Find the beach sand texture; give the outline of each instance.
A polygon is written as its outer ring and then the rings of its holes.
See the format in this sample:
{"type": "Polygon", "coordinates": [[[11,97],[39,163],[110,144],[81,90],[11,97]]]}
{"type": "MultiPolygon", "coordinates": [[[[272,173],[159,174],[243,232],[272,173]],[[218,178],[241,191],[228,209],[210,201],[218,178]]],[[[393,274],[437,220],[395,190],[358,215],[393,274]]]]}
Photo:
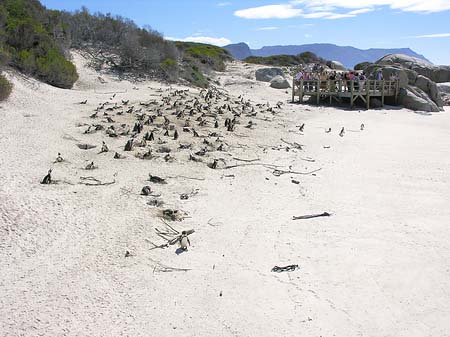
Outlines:
{"type": "MultiPolygon", "coordinates": [[[[170,86],[156,82],[132,83],[87,69],[81,56],[73,54],[81,77],[73,90],[60,90],[10,72],[15,92],[0,108],[0,336],[386,336],[399,337],[450,336],[450,111],[425,116],[405,109],[357,110],[289,104],[290,93],[275,90],[251,78],[256,67],[237,62],[230,64],[227,72],[214,74],[222,89],[237,99],[241,94],[254,105],[284,103],[276,113],[264,112],[252,119],[256,125],[250,130],[239,124],[234,132],[227,133],[221,122],[219,132],[226,135],[227,151],[213,155],[224,159],[227,165],[244,164],[240,159],[278,166],[283,170],[315,174],[274,174],[272,166],[253,165],[224,169],[224,164],[214,171],[204,163],[189,161],[189,151],[173,151],[174,162],[166,162],[161,158],[142,160],[122,150],[128,137],[109,138],[104,132],[82,134],[93,120],[89,117],[100,102],[130,100],[130,105],[160,97],[170,86]],[[139,195],[143,185],[150,185],[166,204],[162,207],[185,211],[186,219],[170,223],[177,231],[195,229],[188,251],[176,255],[177,245],[164,249],[152,249],[152,243],[164,244],[154,228],[165,228],[156,208],[147,204],[149,197],[139,195]],[[88,175],[112,185],[88,186],[79,183],[88,175]],[[293,221],[293,216],[326,212],[333,216],[293,221]],[[299,270],[274,274],[271,267],[299,264],[299,270]],[[43,185],[39,183],[50,168],[57,184],[43,185]],[[149,173],[168,179],[166,185],[159,185],[148,182],[149,173]],[[96,144],[92,150],[78,149],[77,144],[96,144]],[[111,152],[98,154],[103,140],[111,152]],[[98,168],[91,172],[84,169],[92,160],[98,168]],[[112,159],[115,151],[127,156],[123,160],[112,159]],[[188,200],[180,200],[180,194],[194,192],[188,200]],[[294,142],[302,145],[302,151],[287,144],[294,142]],[[54,163],[59,151],[65,162],[54,163]],[[343,126],[346,131],[344,138],[337,135],[343,126]],[[303,134],[297,127],[305,122],[303,134]]],[[[180,140],[166,140],[175,150],[178,144],[192,142],[192,135],[179,130],[180,140]]],[[[197,130],[203,135],[216,130],[211,125],[197,130]]]]}

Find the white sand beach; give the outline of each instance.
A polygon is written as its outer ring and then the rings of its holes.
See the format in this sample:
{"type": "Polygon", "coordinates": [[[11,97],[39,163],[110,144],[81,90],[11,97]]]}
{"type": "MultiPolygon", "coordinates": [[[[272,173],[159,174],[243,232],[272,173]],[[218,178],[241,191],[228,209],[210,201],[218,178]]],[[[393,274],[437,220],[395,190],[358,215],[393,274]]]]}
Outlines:
{"type": "MultiPolygon", "coordinates": [[[[189,95],[198,95],[198,89],[151,82],[129,83],[84,67],[84,58],[74,53],[80,78],[73,90],[60,90],[9,71],[14,90],[10,98],[0,105],[0,336],[327,336],[403,337],[450,336],[450,154],[450,111],[425,115],[405,109],[348,110],[341,108],[290,104],[290,91],[272,89],[253,78],[256,67],[233,61],[226,72],[213,75],[220,83],[218,89],[237,99],[241,95],[253,105],[283,102],[282,108],[259,113],[253,118],[244,117],[234,132],[227,132],[221,119],[219,132],[225,135],[226,151],[208,154],[203,162],[188,161],[189,151],[178,150],[178,145],[193,142],[192,134],[180,131],[179,140],[166,139],[174,161],[157,158],[145,161],[134,156],[140,149],[124,153],[123,148],[129,137],[110,138],[103,132],[83,133],[94,120],[89,117],[102,102],[119,103],[124,99],[139,109],[139,103],[157,99],[177,89],[189,89],[189,95]],[[158,214],[165,207],[185,212],[184,220],[169,223],[177,230],[196,230],[189,238],[191,245],[187,251],[176,255],[177,245],[155,250],[153,245],[166,243],[154,230],[166,228],[158,214]],[[148,206],[149,197],[140,195],[143,185],[149,185],[165,204],[160,208],[148,206]],[[332,216],[292,221],[293,216],[330,212],[332,216]],[[111,185],[91,186],[80,184],[88,175],[111,185]],[[299,265],[295,272],[271,273],[274,266],[299,265]],[[166,185],[151,184],[148,180],[149,173],[167,179],[166,185]],[[39,183],[51,167],[54,184],[44,185],[39,183]],[[214,158],[221,159],[218,170],[207,166],[214,158]],[[93,144],[96,148],[82,151],[76,144],[93,144]],[[89,172],[84,169],[93,160],[98,169],[89,172]],[[111,151],[99,155],[103,140],[111,151]],[[274,168],[292,172],[274,176],[274,168]],[[124,154],[125,159],[113,159],[114,151],[124,154]],[[54,163],[59,152],[65,161],[54,163]],[[255,127],[243,128],[250,119],[255,127]],[[343,126],[346,131],[344,138],[338,135],[343,126]],[[188,200],[179,199],[184,192],[190,196],[188,200]],[[287,143],[301,144],[302,150],[287,143]],[[303,134],[297,127],[305,123],[303,134]],[[245,164],[267,164],[230,167],[245,164]]],[[[134,125],[136,114],[112,115],[112,119],[134,125]]],[[[210,126],[196,127],[201,136],[217,130],[210,126]]],[[[95,122],[108,126],[101,116],[95,122]]],[[[194,150],[202,149],[197,139],[194,150]]]]}

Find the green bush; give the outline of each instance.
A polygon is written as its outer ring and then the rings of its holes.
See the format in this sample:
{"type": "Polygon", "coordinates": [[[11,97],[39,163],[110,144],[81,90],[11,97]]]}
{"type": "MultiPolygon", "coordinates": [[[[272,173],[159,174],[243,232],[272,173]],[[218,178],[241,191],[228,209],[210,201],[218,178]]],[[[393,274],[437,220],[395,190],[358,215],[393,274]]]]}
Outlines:
{"type": "Polygon", "coordinates": [[[74,65],[70,62],[65,59],[58,51],[54,49],[50,49],[45,56],[38,57],[36,61],[37,69],[37,76],[46,82],[54,86],[62,88],[71,88],[78,78],[78,74],[74,65]]]}
{"type": "Polygon", "coordinates": [[[51,85],[63,88],[71,88],[73,84],[78,78],[75,66],[64,57],[64,43],[62,38],[61,21],[56,11],[48,11],[36,0],[2,0],[0,4],[0,64],[8,64],[51,85]]]}
{"type": "Polygon", "coordinates": [[[4,75],[0,75],[0,101],[3,101],[8,98],[12,91],[12,84],[8,81],[4,75]]]}
{"type": "Polygon", "coordinates": [[[166,58],[162,63],[161,61],[161,68],[162,70],[168,78],[170,80],[175,80],[178,76],[178,62],[170,58],[166,58]]]}

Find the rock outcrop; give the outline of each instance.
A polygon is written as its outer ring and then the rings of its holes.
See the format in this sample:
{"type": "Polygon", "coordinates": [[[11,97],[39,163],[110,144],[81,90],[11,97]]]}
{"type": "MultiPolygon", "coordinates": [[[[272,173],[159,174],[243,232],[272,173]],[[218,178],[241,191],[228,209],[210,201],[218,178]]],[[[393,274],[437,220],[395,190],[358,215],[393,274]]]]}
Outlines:
{"type": "Polygon", "coordinates": [[[417,111],[434,112],[442,111],[445,102],[440,88],[436,83],[446,82],[450,82],[450,67],[442,66],[436,66],[426,61],[416,58],[399,54],[390,54],[382,58],[373,64],[368,64],[364,72],[371,74],[381,70],[385,79],[389,79],[393,73],[399,78],[400,94],[400,103],[407,108],[417,111]]]}
{"type": "Polygon", "coordinates": [[[258,81],[269,82],[275,78],[275,77],[280,76],[284,78],[284,74],[282,69],[280,68],[272,67],[274,68],[263,68],[256,70],[255,74],[257,82],[258,81]]]}
{"type": "Polygon", "coordinates": [[[414,71],[418,74],[428,78],[435,83],[439,83],[450,82],[450,66],[436,66],[431,63],[418,58],[400,54],[391,54],[387,55],[376,62],[376,64],[381,65],[395,65],[407,69],[414,71]]]}
{"type": "Polygon", "coordinates": [[[270,83],[270,87],[277,89],[286,89],[291,87],[290,83],[283,77],[281,76],[276,76],[276,77],[272,79],[270,83]]]}

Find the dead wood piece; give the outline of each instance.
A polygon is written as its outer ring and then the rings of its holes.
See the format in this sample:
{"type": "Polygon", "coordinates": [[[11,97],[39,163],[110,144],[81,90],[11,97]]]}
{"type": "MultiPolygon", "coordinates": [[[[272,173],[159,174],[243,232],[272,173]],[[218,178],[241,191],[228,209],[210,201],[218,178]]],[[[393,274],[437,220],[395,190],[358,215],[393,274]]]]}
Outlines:
{"type": "Polygon", "coordinates": [[[255,162],[260,160],[259,158],[253,159],[242,159],[235,157],[232,158],[238,161],[247,162],[255,162]]]}
{"type": "Polygon", "coordinates": [[[110,182],[102,182],[99,180],[93,177],[80,177],[81,182],[78,183],[83,185],[90,186],[105,186],[114,184],[116,181],[114,180],[110,182]]]}
{"type": "Polygon", "coordinates": [[[293,220],[310,219],[320,217],[328,217],[332,215],[331,213],[325,212],[324,213],[318,214],[307,215],[299,216],[293,216],[293,220]]]}
{"type": "Polygon", "coordinates": [[[319,168],[319,169],[308,172],[301,172],[291,171],[289,170],[287,171],[276,169],[272,172],[273,175],[278,177],[284,174],[289,174],[304,175],[308,175],[313,174],[323,169],[321,168],[319,168]]]}
{"type": "Polygon", "coordinates": [[[299,267],[298,265],[289,265],[287,266],[281,267],[277,266],[273,267],[271,271],[274,272],[280,273],[283,272],[287,272],[294,271],[300,268],[299,267]]]}

